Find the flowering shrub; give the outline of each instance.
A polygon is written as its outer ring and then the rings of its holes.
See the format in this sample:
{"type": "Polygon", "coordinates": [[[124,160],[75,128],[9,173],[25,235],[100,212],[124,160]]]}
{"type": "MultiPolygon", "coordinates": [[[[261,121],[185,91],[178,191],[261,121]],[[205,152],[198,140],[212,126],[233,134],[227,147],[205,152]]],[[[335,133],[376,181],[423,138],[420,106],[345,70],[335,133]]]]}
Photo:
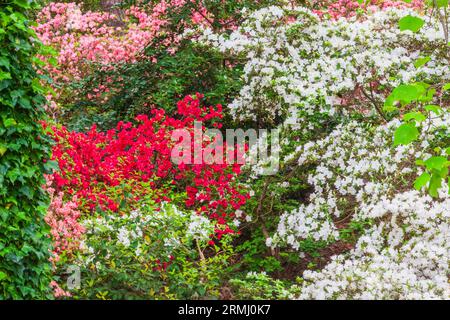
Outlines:
{"type": "Polygon", "coordinates": [[[81,96],[76,101],[72,101],[65,107],[64,120],[68,127],[75,130],[87,130],[94,122],[101,131],[114,127],[118,121],[131,121],[137,114],[148,113],[153,108],[164,109],[169,116],[176,113],[176,103],[185,96],[197,92],[206,92],[204,101],[211,105],[222,104],[231,100],[240,88],[241,67],[226,63],[222,54],[216,50],[197,45],[185,39],[176,45],[176,53],[167,52],[172,46],[161,45],[156,39],[145,51],[145,56],[135,63],[129,63],[115,64],[114,68],[98,69],[90,76],[79,82],[75,85],[81,96]],[[99,84],[107,84],[109,92],[97,97],[98,88],[99,84]]]}
{"type": "Polygon", "coordinates": [[[206,258],[203,252],[208,250],[209,235],[214,232],[215,226],[212,221],[193,212],[182,212],[173,204],[162,203],[158,206],[152,205],[146,200],[142,200],[139,208],[124,215],[108,214],[103,217],[93,217],[85,219],[82,223],[86,232],[76,257],[71,262],[80,268],[82,282],[77,290],[72,290],[71,294],[79,298],[108,299],[120,299],[191,298],[196,295],[218,295],[216,280],[229,258],[231,248],[223,245],[221,252],[209,253],[206,258]]]}
{"type": "Polygon", "coordinates": [[[342,17],[349,18],[366,11],[375,11],[390,8],[410,8],[421,9],[423,6],[423,0],[405,1],[377,0],[365,1],[343,0],[337,1],[317,1],[320,8],[312,11],[321,17],[328,16],[333,19],[338,19],[342,17]]]}
{"type": "Polygon", "coordinates": [[[44,44],[50,45],[58,51],[58,66],[50,70],[55,81],[67,81],[79,79],[84,76],[90,67],[89,62],[98,62],[105,65],[116,62],[136,61],[138,54],[159,31],[164,23],[156,14],[150,15],[136,7],[132,7],[124,12],[124,17],[119,17],[111,13],[101,12],[89,12],[83,13],[78,5],[74,3],[51,3],[42,9],[37,18],[38,25],[35,29],[44,44]]]}
{"type": "MultiPolygon", "coordinates": [[[[207,28],[199,41],[246,60],[243,89],[228,108],[237,121],[250,120],[281,126],[281,176],[266,178],[257,178],[263,163],[249,167],[250,184],[259,186],[254,205],[264,223],[262,229],[272,255],[288,247],[299,252],[300,259],[310,261],[324,247],[335,248],[323,270],[305,270],[298,298],[307,299],[418,299],[436,298],[448,299],[449,219],[447,183],[439,184],[434,191],[436,199],[426,196],[421,184],[418,191],[411,191],[414,179],[424,175],[424,169],[415,165],[415,160],[429,159],[437,151],[439,159],[447,160],[446,147],[450,136],[448,119],[448,97],[439,90],[449,79],[446,33],[439,20],[427,17],[424,26],[413,32],[401,27],[405,17],[415,17],[419,13],[410,9],[391,9],[366,13],[363,18],[356,17],[331,21],[325,16],[319,17],[307,9],[270,7],[252,13],[242,27],[230,34],[216,34],[207,28]],[[411,82],[421,83],[434,92],[419,100],[424,104],[432,104],[427,111],[438,110],[414,122],[414,107],[402,100],[402,108],[393,108],[384,102],[394,88],[401,84],[411,82]],[[413,144],[393,143],[402,125],[399,120],[389,120],[401,113],[410,126],[427,128],[416,133],[421,136],[413,144]],[[274,214],[281,213],[274,234],[270,237],[265,229],[270,226],[270,217],[264,209],[274,214]],[[264,199],[268,192],[280,191],[274,196],[285,202],[278,205],[264,199]],[[305,199],[296,199],[290,192],[303,188],[309,191],[305,199]],[[297,208],[291,208],[298,201],[297,208]]],[[[445,178],[448,174],[448,167],[443,162],[440,169],[445,178]]]]}
{"type": "MultiPolygon", "coordinates": [[[[52,112],[61,113],[57,108],[58,104],[63,106],[75,102],[73,92],[78,92],[76,82],[83,80],[96,71],[110,71],[124,64],[135,65],[139,61],[150,67],[159,60],[158,55],[144,53],[147,46],[154,47],[165,46],[164,52],[172,55],[177,51],[183,28],[188,25],[208,25],[222,23],[229,28],[233,26],[234,19],[232,14],[223,16],[218,9],[216,1],[211,8],[212,12],[208,12],[204,5],[197,1],[175,0],[167,1],[163,0],[139,6],[131,6],[111,12],[91,11],[83,12],[80,5],[75,3],[64,3],[52,2],[42,9],[38,15],[35,30],[43,43],[52,47],[57,53],[57,64],[47,63],[46,67],[53,80],[56,97],[48,96],[52,112]]],[[[107,101],[111,91],[120,91],[124,85],[121,77],[115,79],[108,77],[101,83],[96,83],[92,91],[85,96],[90,100],[97,98],[103,103],[107,101]]],[[[156,78],[162,78],[160,71],[156,78]]],[[[81,94],[77,99],[83,98],[81,94]]]]}
{"type": "Polygon", "coordinates": [[[281,217],[278,231],[278,235],[287,240],[290,245],[298,248],[297,238],[313,237],[317,240],[326,240],[338,237],[337,230],[333,223],[333,216],[341,219],[355,212],[355,202],[367,205],[378,202],[380,198],[406,188],[411,188],[410,177],[422,173],[412,166],[415,160],[430,154],[436,143],[433,132],[442,128],[448,131],[448,121],[444,117],[435,119],[431,125],[434,130],[424,134],[424,142],[418,145],[390,147],[393,131],[399,124],[398,120],[391,122],[384,126],[378,127],[373,133],[355,122],[340,126],[325,138],[316,142],[311,142],[299,147],[297,151],[299,155],[298,164],[307,166],[312,161],[318,165],[308,177],[308,183],[314,186],[315,193],[310,197],[311,203],[281,217]]]}
{"type": "Polygon", "coordinates": [[[79,240],[86,229],[78,221],[82,214],[77,210],[78,207],[76,195],[71,200],[66,202],[63,200],[64,194],[61,192],[56,194],[55,189],[51,187],[52,181],[51,182],[52,177],[50,175],[47,179],[47,185],[46,190],[50,196],[51,202],[46,215],[45,220],[51,228],[51,234],[53,246],[53,256],[50,258],[54,265],[60,260],[60,254],[72,254],[72,251],[77,249],[79,244],[79,240]]]}
{"type": "MultiPolygon", "coordinates": [[[[58,52],[56,65],[47,64],[47,70],[52,77],[56,91],[56,101],[49,95],[52,109],[56,108],[56,102],[65,98],[67,89],[60,86],[66,86],[73,81],[81,79],[93,71],[92,63],[99,63],[104,67],[112,63],[131,61],[135,61],[137,56],[157,33],[163,23],[160,19],[150,16],[137,8],[129,8],[122,19],[111,13],[91,12],[83,13],[78,5],[74,3],[51,3],[42,9],[37,18],[38,25],[34,29],[43,43],[52,47],[58,52]]],[[[98,95],[109,90],[107,86],[103,85],[96,89],[98,95]]]]}
{"type": "Polygon", "coordinates": [[[54,116],[41,127],[45,75],[38,78],[31,68],[30,53],[37,54],[38,42],[7,41],[33,33],[10,9],[29,6],[29,2],[14,0],[0,14],[4,21],[0,34],[6,41],[0,52],[0,103],[5,105],[0,122],[0,204],[4,236],[0,242],[0,297],[45,297],[52,290],[55,298],[79,299],[450,299],[450,179],[450,74],[448,1],[327,0],[307,1],[194,0],[86,1],[50,3],[37,13],[35,31],[47,46],[33,62],[50,72],[56,94],[46,111],[54,116]],[[221,134],[229,128],[268,129],[251,145],[221,144],[221,134]],[[51,161],[43,159],[50,139],[54,140],[51,161]],[[246,158],[245,166],[228,161],[229,155],[246,158]],[[269,156],[257,158],[266,147],[271,137],[269,156]],[[45,219],[43,214],[45,199],[50,200],[45,219]],[[36,211],[32,219],[22,212],[36,211]],[[46,184],[38,177],[46,171],[46,184]],[[25,147],[27,154],[16,153],[25,147]]]}
{"type": "Polygon", "coordinates": [[[249,118],[255,121],[273,123],[283,123],[304,127],[308,130],[312,130],[308,115],[320,113],[334,115],[356,110],[362,113],[369,113],[378,109],[383,105],[387,89],[394,87],[401,82],[418,81],[433,77],[448,80],[450,76],[445,52],[446,45],[444,33],[437,20],[431,19],[428,25],[416,34],[400,31],[397,24],[400,18],[409,14],[417,15],[416,11],[392,9],[368,14],[366,19],[360,20],[353,18],[334,21],[321,21],[317,15],[304,8],[298,8],[293,12],[297,17],[297,21],[290,24],[284,23],[284,19],[292,10],[275,7],[269,7],[252,13],[242,27],[228,36],[212,33],[210,29],[205,30],[202,42],[215,46],[220,50],[241,56],[247,60],[244,77],[245,83],[239,94],[229,106],[231,114],[237,119],[241,120],[249,118]],[[414,67],[414,61],[422,56],[429,55],[433,63],[420,68],[414,67]],[[429,53],[429,48],[436,48],[429,53]]]}
{"type": "MultiPolygon", "coordinates": [[[[220,127],[219,121],[222,117],[222,106],[202,107],[199,100],[203,97],[199,94],[195,97],[187,96],[177,104],[179,119],[166,116],[164,110],[152,110],[153,117],[142,115],[136,118],[138,125],[120,122],[116,128],[104,133],[96,130],[95,126],[87,133],[70,132],[63,127],[53,127],[53,134],[56,144],[53,150],[53,157],[58,163],[60,171],[54,174],[55,189],[71,196],[76,196],[82,203],[81,211],[93,212],[97,207],[117,211],[123,198],[111,196],[110,192],[126,183],[131,188],[129,201],[136,201],[152,190],[157,190],[157,201],[168,201],[165,193],[173,188],[186,194],[184,203],[187,208],[191,208],[215,220],[219,224],[224,225],[245,202],[248,196],[235,178],[240,172],[240,164],[227,164],[225,157],[223,163],[208,164],[203,161],[192,165],[182,163],[175,165],[172,160],[172,148],[177,141],[172,140],[172,132],[177,129],[189,129],[193,138],[194,121],[211,121],[215,126],[220,127]]],[[[229,227],[216,232],[219,240],[222,234],[233,232],[229,227]]],[[[200,142],[203,146],[207,146],[209,142],[205,140],[200,142]]]]}

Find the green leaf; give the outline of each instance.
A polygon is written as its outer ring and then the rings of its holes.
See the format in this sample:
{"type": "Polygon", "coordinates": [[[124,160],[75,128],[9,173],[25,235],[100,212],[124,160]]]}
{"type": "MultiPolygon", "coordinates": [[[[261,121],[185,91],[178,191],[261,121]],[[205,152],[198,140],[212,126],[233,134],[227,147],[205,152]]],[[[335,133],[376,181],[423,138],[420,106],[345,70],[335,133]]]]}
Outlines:
{"type": "Polygon", "coordinates": [[[413,141],[417,139],[419,132],[415,125],[410,123],[407,123],[403,124],[397,128],[394,134],[394,146],[402,145],[406,145],[413,141]]]}
{"type": "Polygon", "coordinates": [[[431,179],[430,180],[429,190],[429,194],[434,197],[437,197],[438,195],[438,191],[441,187],[442,183],[442,177],[438,175],[432,175],[431,179]]]}
{"type": "Polygon", "coordinates": [[[450,155],[450,147],[446,148],[446,152],[445,150],[446,154],[450,155]]]}
{"type": "Polygon", "coordinates": [[[414,66],[417,68],[419,68],[424,65],[432,59],[428,56],[425,57],[422,57],[417,59],[414,63],[414,66]]]}
{"type": "Polygon", "coordinates": [[[442,112],[442,108],[440,106],[436,105],[428,105],[424,107],[425,110],[430,112],[434,112],[437,116],[438,115],[442,112]]]}
{"type": "Polygon", "coordinates": [[[425,164],[425,162],[421,159],[417,159],[415,162],[416,165],[420,166],[424,166],[425,164]]]}
{"type": "Polygon", "coordinates": [[[0,66],[2,66],[9,70],[10,68],[10,64],[9,60],[5,57],[0,57],[0,66]]]}
{"type": "Polygon", "coordinates": [[[393,90],[386,100],[385,106],[393,105],[396,101],[401,101],[402,105],[406,105],[410,103],[419,99],[425,91],[425,88],[421,85],[409,84],[407,85],[400,85],[393,90]]]}
{"type": "Polygon", "coordinates": [[[407,15],[399,20],[399,27],[401,31],[409,30],[413,32],[417,32],[421,29],[424,24],[424,20],[415,16],[407,15]]]}
{"type": "Polygon", "coordinates": [[[8,72],[6,72],[0,71],[0,81],[6,80],[7,79],[11,79],[11,74],[8,72]]]}
{"type": "Polygon", "coordinates": [[[449,4],[449,0],[436,0],[436,6],[439,8],[443,8],[448,6],[449,4]]]}
{"type": "Polygon", "coordinates": [[[450,90],[450,83],[446,83],[443,87],[442,89],[443,91],[447,91],[450,90]]]}
{"type": "Polygon", "coordinates": [[[6,128],[16,125],[17,125],[17,121],[16,123],[15,119],[11,118],[9,118],[5,120],[4,119],[3,123],[6,128]]]}
{"type": "Polygon", "coordinates": [[[431,176],[429,173],[425,172],[417,178],[414,183],[414,188],[417,190],[419,190],[429,182],[431,178],[431,176]]]}
{"type": "Polygon", "coordinates": [[[420,112],[412,112],[405,114],[403,118],[404,121],[409,121],[414,119],[416,121],[420,123],[426,120],[426,116],[424,115],[420,112]]]}
{"type": "Polygon", "coordinates": [[[27,9],[31,8],[30,3],[32,1],[26,0],[13,0],[12,3],[17,5],[25,9],[27,9]]]}
{"type": "Polygon", "coordinates": [[[4,155],[4,154],[7,150],[6,146],[5,146],[1,144],[0,145],[0,157],[4,155]]]}
{"type": "Polygon", "coordinates": [[[426,95],[421,96],[419,99],[419,101],[426,103],[432,101],[435,93],[436,93],[436,89],[432,88],[433,89],[429,89],[426,93],[426,95]]]}
{"type": "Polygon", "coordinates": [[[45,170],[46,172],[51,173],[54,171],[60,170],[59,169],[59,165],[57,161],[48,160],[44,165],[45,170]]]}
{"type": "Polygon", "coordinates": [[[32,82],[32,88],[34,92],[39,94],[43,94],[45,91],[44,87],[43,87],[37,78],[34,78],[32,82]]]}
{"type": "Polygon", "coordinates": [[[396,107],[392,106],[393,102],[393,100],[386,100],[385,105],[383,108],[383,111],[387,112],[389,112],[387,113],[396,111],[399,109],[396,107]]]}
{"type": "Polygon", "coordinates": [[[446,157],[438,156],[433,156],[431,157],[425,161],[425,164],[428,170],[436,169],[437,170],[441,170],[448,165],[447,163],[448,161],[446,157]]]}

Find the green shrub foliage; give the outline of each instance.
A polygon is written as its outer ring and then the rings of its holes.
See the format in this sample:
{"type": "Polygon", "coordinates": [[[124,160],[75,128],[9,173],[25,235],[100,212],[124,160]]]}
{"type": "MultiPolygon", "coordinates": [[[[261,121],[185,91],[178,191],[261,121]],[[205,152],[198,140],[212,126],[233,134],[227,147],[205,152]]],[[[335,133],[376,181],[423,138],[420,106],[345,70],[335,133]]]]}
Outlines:
{"type": "Polygon", "coordinates": [[[0,3],[0,211],[0,299],[31,299],[45,298],[49,296],[50,269],[49,258],[50,239],[48,235],[48,227],[44,220],[47,205],[49,201],[48,196],[41,187],[45,182],[43,175],[50,165],[47,161],[50,144],[44,133],[41,123],[45,116],[44,107],[45,99],[41,79],[33,65],[38,63],[36,55],[42,48],[30,26],[29,16],[33,8],[37,5],[35,1],[19,0],[12,0],[0,3]]]}

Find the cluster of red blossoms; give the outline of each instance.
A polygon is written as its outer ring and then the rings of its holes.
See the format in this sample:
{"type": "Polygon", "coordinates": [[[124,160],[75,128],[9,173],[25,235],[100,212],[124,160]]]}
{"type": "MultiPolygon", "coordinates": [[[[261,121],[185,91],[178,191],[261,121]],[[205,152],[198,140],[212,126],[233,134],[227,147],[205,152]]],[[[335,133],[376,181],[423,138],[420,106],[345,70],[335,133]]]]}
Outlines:
{"type": "MultiPolygon", "coordinates": [[[[203,107],[200,102],[202,95],[198,94],[194,97],[188,96],[178,102],[178,114],[173,117],[167,116],[163,110],[152,110],[152,116],[142,115],[136,117],[136,124],[119,122],[115,128],[105,132],[98,131],[95,125],[86,133],[72,132],[63,127],[53,127],[50,131],[56,143],[53,149],[53,160],[57,161],[60,170],[54,173],[53,181],[55,189],[80,200],[79,209],[85,212],[92,212],[98,207],[104,210],[118,211],[121,200],[114,196],[111,190],[121,190],[125,183],[131,191],[132,196],[128,200],[137,203],[141,197],[151,193],[157,201],[170,201],[167,195],[171,191],[187,193],[184,204],[188,210],[194,210],[215,220],[222,227],[216,229],[216,236],[220,239],[222,234],[234,232],[228,226],[229,219],[234,217],[235,211],[245,204],[249,196],[236,180],[236,176],[240,174],[241,165],[228,163],[225,156],[222,162],[209,164],[203,162],[192,164],[175,164],[171,158],[173,146],[178,142],[172,139],[173,131],[179,129],[187,130],[194,136],[194,121],[201,121],[217,128],[221,126],[220,120],[223,116],[221,106],[211,107],[203,107]]],[[[221,148],[227,149],[226,143],[221,148]]],[[[204,125],[201,131],[206,131],[204,125]]]]}

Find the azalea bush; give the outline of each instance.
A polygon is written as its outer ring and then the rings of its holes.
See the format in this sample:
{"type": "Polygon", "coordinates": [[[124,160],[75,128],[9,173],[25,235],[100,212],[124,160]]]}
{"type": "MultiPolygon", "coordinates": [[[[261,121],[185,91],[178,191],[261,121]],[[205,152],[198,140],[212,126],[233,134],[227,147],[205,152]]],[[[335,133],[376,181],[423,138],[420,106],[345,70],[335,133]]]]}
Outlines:
{"type": "Polygon", "coordinates": [[[229,106],[231,114],[239,121],[247,120],[279,127],[282,133],[279,175],[264,177],[257,176],[265,162],[249,166],[249,184],[255,189],[255,196],[246,209],[258,214],[260,222],[252,225],[253,230],[261,230],[269,250],[256,252],[260,257],[274,257],[285,265],[296,250],[301,261],[310,261],[304,270],[298,298],[313,299],[409,299],[444,298],[449,295],[446,275],[448,271],[448,248],[444,239],[448,239],[448,220],[446,208],[448,164],[446,149],[449,140],[448,123],[448,96],[443,88],[449,80],[447,35],[441,19],[431,15],[422,20],[420,12],[401,6],[390,9],[369,6],[345,19],[334,19],[305,8],[270,7],[251,13],[242,27],[230,34],[218,33],[206,28],[198,41],[245,60],[244,88],[229,106]],[[420,113],[414,106],[415,101],[421,109],[427,106],[427,113],[420,113]],[[434,201],[423,186],[429,186],[434,201]],[[430,169],[437,176],[431,181],[430,169]],[[431,265],[422,265],[423,258],[431,265]],[[404,118],[403,125],[396,117],[404,118]],[[267,199],[268,193],[276,199],[267,199]],[[401,84],[413,82],[409,87],[401,84]],[[394,107],[399,100],[402,106],[394,107]]]}
{"type": "Polygon", "coordinates": [[[218,298],[220,285],[220,275],[226,267],[232,253],[231,247],[226,245],[227,240],[222,242],[221,249],[212,247],[208,243],[216,227],[212,221],[193,212],[182,212],[174,205],[166,203],[159,205],[151,204],[150,198],[141,202],[139,208],[125,215],[109,214],[95,218],[87,218],[82,222],[86,231],[78,252],[71,262],[80,268],[81,282],[78,290],[72,290],[71,294],[79,298],[104,299],[173,299],[186,298],[193,299],[205,296],[218,298]]]}
{"type": "MultiPolygon", "coordinates": [[[[196,164],[192,155],[192,165],[182,162],[176,165],[171,159],[173,147],[177,141],[171,137],[174,130],[188,128],[194,144],[194,121],[207,121],[219,127],[222,116],[222,106],[203,107],[200,101],[202,97],[199,93],[196,97],[187,96],[178,103],[179,120],[165,115],[164,110],[152,110],[153,117],[142,115],[136,118],[138,124],[120,122],[117,127],[106,132],[100,132],[94,127],[86,133],[69,132],[64,128],[53,127],[51,133],[56,143],[53,149],[53,158],[58,164],[60,170],[54,173],[54,182],[56,190],[62,190],[66,195],[77,196],[81,201],[81,208],[87,213],[92,213],[99,209],[108,209],[112,211],[118,211],[122,202],[137,201],[149,192],[157,191],[157,200],[168,201],[166,193],[172,191],[185,194],[181,202],[183,206],[194,209],[224,225],[246,201],[248,197],[244,187],[236,178],[240,172],[240,164],[226,163],[226,145],[221,163],[207,164],[203,162],[196,164]]],[[[210,142],[206,135],[204,140],[198,142],[206,148],[210,142]]],[[[231,232],[232,229],[218,230],[218,235],[231,232]]]]}
{"type": "MultiPolygon", "coordinates": [[[[52,237],[56,247],[53,258],[55,267],[61,274],[59,283],[64,280],[65,266],[73,264],[82,267],[83,287],[90,287],[78,293],[77,297],[100,298],[131,298],[126,291],[135,291],[135,298],[156,298],[160,295],[167,298],[199,296],[213,294],[218,295],[219,271],[227,266],[229,256],[226,238],[237,233],[234,223],[239,208],[246,203],[248,196],[245,188],[236,178],[240,172],[240,165],[226,163],[225,158],[223,164],[174,164],[171,160],[172,147],[176,141],[172,139],[172,131],[188,127],[193,138],[193,120],[206,121],[220,127],[221,107],[202,107],[200,93],[195,97],[188,96],[177,104],[180,119],[168,117],[163,110],[154,110],[152,117],[142,115],[137,118],[137,123],[119,123],[117,128],[104,133],[97,131],[95,127],[86,133],[69,132],[64,128],[53,127],[50,131],[56,143],[53,149],[53,158],[60,168],[48,180],[48,190],[54,197],[46,219],[52,228],[52,237]],[[189,286],[181,290],[178,282],[165,285],[167,274],[173,268],[177,269],[170,274],[175,280],[181,277],[189,286]],[[166,241],[182,241],[172,249],[166,241]],[[216,251],[217,255],[207,256],[204,250],[216,251]],[[117,231],[118,243],[111,240],[117,231]],[[135,271],[136,278],[125,276],[135,271]],[[110,264],[114,264],[112,273],[108,272],[110,264]],[[119,281],[111,289],[111,281],[119,281]],[[184,293],[173,293],[175,286],[179,291],[184,293]],[[198,281],[204,285],[200,287],[195,285],[198,281]],[[145,235],[141,230],[150,228],[145,235]],[[178,239],[185,235],[189,240],[178,239]],[[198,256],[189,260],[193,253],[198,256]]],[[[73,296],[57,283],[55,294],[60,297],[73,296]]],[[[208,145],[210,139],[206,137],[201,143],[208,145]]]]}
{"type": "Polygon", "coordinates": [[[229,102],[240,88],[242,68],[227,61],[221,53],[193,43],[189,40],[184,40],[174,46],[153,44],[146,48],[141,59],[135,62],[114,64],[109,69],[99,68],[91,75],[73,84],[74,89],[80,91],[84,97],[65,106],[64,116],[70,129],[82,130],[94,123],[101,129],[108,129],[112,127],[120,120],[132,120],[137,114],[146,113],[155,108],[162,108],[169,114],[174,114],[176,110],[176,103],[185,96],[200,91],[205,92],[204,101],[210,104],[223,104],[229,102]],[[106,93],[98,94],[99,85],[108,88],[106,93]]]}

